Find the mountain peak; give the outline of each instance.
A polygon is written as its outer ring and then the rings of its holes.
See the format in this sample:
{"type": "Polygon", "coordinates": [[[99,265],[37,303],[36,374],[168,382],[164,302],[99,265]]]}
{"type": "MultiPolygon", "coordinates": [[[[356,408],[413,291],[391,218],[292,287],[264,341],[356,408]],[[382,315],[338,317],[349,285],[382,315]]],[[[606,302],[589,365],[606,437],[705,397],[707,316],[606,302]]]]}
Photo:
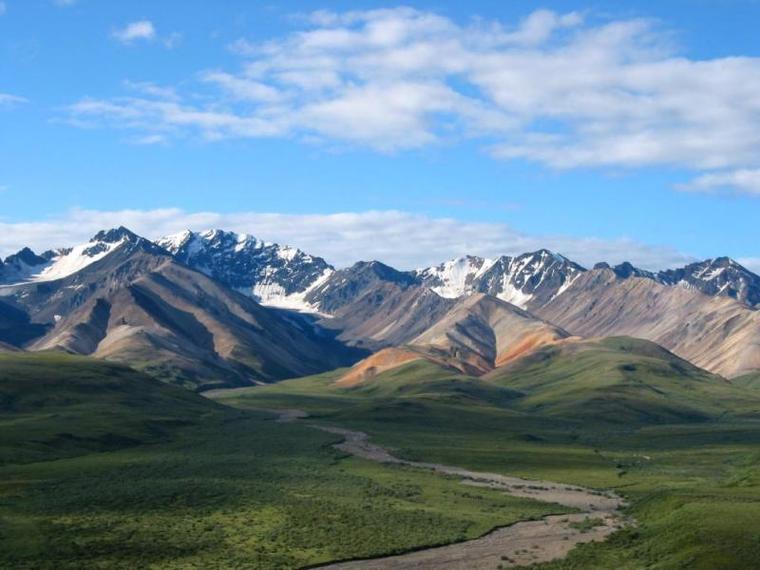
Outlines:
{"type": "Polygon", "coordinates": [[[716,267],[733,267],[747,271],[744,267],[735,260],[729,257],[725,256],[721,256],[713,259],[707,260],[710,265],[716,267]]]}
{"type": "Polygon", "coordinates": [[[29,247],[24,247],[16,253],[9,256],[5,259],[5,264],[14,266],[18,266],[21,264],[28,266],[34,266],[41,265],[47,262],[47,259],[34,253],[29,247]]]}
{"type": "Polygon", "coordinates": [[[115,243],[126,239],[128,241],[138,241],[139,236],[124,226],[119,226],[119,227],[106,230],[101,230],[90,239],[91,243],[97,242],[108,243],[115,243]]]}
{"type": "Polygon", "coordinates": [[[183,231],[163,237],[156,241],[156,244],[162,247],[174,255],[184,246],[195,237],[195,233],[188,229],[183,230],[183,231]]]}
{"type": "Polygon", "coordinates": [[[435,266],[419,270],[415,274],[429,287],[440,296],[446,298],[457,298],[471,291],[475,280],[492,266],[496,261],[470,255],[460,257],[455,258],[435,266]]]}
{"type": "Polygon", "coordinates": [[[387,281],[404,285],[410,285],[416,282],[416,278],[412,273],[400,271],[377,260],[359,261],[345,271],[356,275],[363,274],[370,274],[383,281],[387,281]]]}
{"type": "Polygon", "coordinates": [[[624,279],[631,277],[641,277],[655,279],[655,275],[649,271],[643,270],[635,266],[627,261],[625,261],[612,268],[612,269],[617,276],[624,279]]]}
{"type": "Polygon", "coordinates": [[[584,269],[561,255],[544,248],[526,253],[514,257],[504,255],[494,259],[486,259],[469,255],[451,260],[439,265],[416,271],[416,275],[431,289],[445,298],[455,298],[475,293],[486,293],[525,309],[530,302],[543,302],[561,293],[584,269]]]}
{"type": "Polygon", "coordinates": [[[247,233],[239,233],[218,229],[209,229],[198,232],[187,230],[159,239],[154,243],[170,252],[181,262],[265,304],[300,310],[310,310],[303,298],[307,291],[333,270],[323,259],[309,255],[296,248],[262,241],[247,233]]]}
{"type": "Polygon", "coordinates": [[[566,261],[565,257],[557,253],[545,248],[541,248],[541,249],[528,253],[522,255],[517,257],[523,257],[527,256],[536,257],[541,257],[543,258],[550,257],[558,261],[566,261]]]}
{"type": "Polygon", "coordinates": [[[147,240],[138,236],[123,226],[100,231],[88,242],[73,247],[47,251],[41,256],[36,255],[31,249],[27,248],[8,258],[2,279],[5,284],[18,284],[59,280],[74,274],[112,253],[117,250],[130,254],[138,250],[161,255],[167,255],[166,251],[147,240]]]}
{"type": "Polygon", "coordinates": [[[237,234],[235,232],[227,231],[217,228],[212,228],[199,232],[198,235],[203,238],[213,240],[226,237],[233,237],[237,238],[237,234]]]}
{"type": "Polygon", "coordinates": [[[680,285],[694,288],[708,295],[717,296],[729,296],[751,307],[760,306],[760,277],[747,269],[731,258],[724,256],[693,263],[681,268],[662,271],[657,274],[658,281],[667,285],[680,285]]]}

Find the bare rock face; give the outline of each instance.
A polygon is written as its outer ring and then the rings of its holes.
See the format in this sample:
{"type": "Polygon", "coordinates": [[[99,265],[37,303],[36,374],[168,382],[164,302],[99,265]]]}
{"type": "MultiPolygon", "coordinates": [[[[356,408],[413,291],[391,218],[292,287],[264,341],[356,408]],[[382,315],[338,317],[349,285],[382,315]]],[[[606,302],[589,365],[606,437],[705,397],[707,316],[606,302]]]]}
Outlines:
{"type": "Polygon", "coordinates": [[[315,306],[304,300],[307,295],[335,271],[323,258],[310,255],[298,249],[273,243],[264,242],[250,235],[216,230],[193,232],[188,230],[178,234],[159,239],[156,243],[172,253],[177,260],[266,305],[309,311],[315,310],[315,306]]]}
{"type": "Polygon", "coordinates": [[[729,377],[733,377],[760,368],[760,313],[727,296],[710,296],[690,287],[667,285],[646,277],[620,278],[612,269],[596,269],[582,275],[561,295],[536,310],[537,315],[577,335],[589,337],[596,336],[627,335],[653,341],[702,368],[729,377]]]}
{"type": "Polygon", "coordinates": [[[720,257],[688,265],[683,268],[672,270],[662,271],[657,274],[658,281],[668,285],[679,285],[693,288],[705,294],[712,296],[725,296],[733,298],[751,307],[760,307],[760,276],[754,274],[735,261],[727,257],[720,257]]]}
{"type": "Polygon", "coordinates": [[[436,322],[426,330],[403,346],[383,349],[355,365],[337,384],[347,386],[354,385],[373,376],[413,361],[422,359],[467,375],[480,376],[545,346],[570,341],[570,335],[561,329],[541,320],[513,305],[482,293],[477,293],[459,300],[436,322]]]}
{"type": "Polygon", "coordinates": [[[87,246],[99,258],[74,273],[57,280],[23,283],[14,287],[9,298],[13,303],[14,318],[36,323],[40,329],[36,337],[26,339],[20,344],[32,350],[62,350],[120,361],[141,368],[162,379],[197,388],[214,385],[242,385],[316,373],[353,362],[360,356],[334,340],[332,335],[309,322],[263,307],[248,297],[177,261],[168,251],[142,238],[117,231],[99,233],[87,246]]]}
{"type": "Polygon", "coordinates": [[[555,343],[570,336],[560,328],[539,319],[515,306],[490,296],[480,293],[464,299],[432,327],[412,341],[410,345],[427,347],[444,352],[470,365],[475,372],[483,374],[541,346],[555,343]]]}

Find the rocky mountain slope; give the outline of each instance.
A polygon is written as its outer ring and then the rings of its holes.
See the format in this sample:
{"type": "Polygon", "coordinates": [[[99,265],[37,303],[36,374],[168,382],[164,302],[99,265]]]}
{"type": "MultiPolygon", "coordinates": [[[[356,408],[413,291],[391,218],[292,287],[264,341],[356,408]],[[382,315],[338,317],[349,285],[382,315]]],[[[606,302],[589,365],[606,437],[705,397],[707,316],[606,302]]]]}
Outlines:
{"type": "MultiPolygon", "coordinates": [[[[486,293],[531,311],[542,306],[564,292],[586,269],[562,256],[547,250],[541,250],[514,257],[503,256],[494,260],[471,256],[454,259],[441,264],[414,272],[421,282],[443,297],[454,298],[478,292],[486,293]]],[[[723,257],[690,264],[682,268],[652,272],[638,268],[627,262],[614,266],[604,263],[597,264],[593,269],[609,269],[622,279],[634,277],[650,279],[663,285],[690,288],[711,296],[730,297],[752,308],[760,305],[760,277],[729,258],[723,257]]]]}
{"type": "Polygon", "coordinates": [[[157,240],[157,244],[171,253],[181,262],[253,298],[262,304],[307,311],[315,310],[314,306],[305,301],[306,296],[328,278],[335,271],[324,259],[309,255],[295,248],[261,241],[251,235],[217,230],[195,232],[187,231],[157,240]]]}
{"type": "Polygon", "coordinates": [[[26,319],[44,328],[41,335],[21,344],[31,350],[63,350],[131,364],[165,380],[193,387],[217,384],[241,385],[301,375],[331,369],[351,361],[352,355],[326,331],[263,307],[247,297],[177,261],[169,252],[123,228],[97,234],[86,246],[72,251],[108,252],[75,273],[54,281],[22,283],[6,290],[6,302],[15,310],[17,319],[26,319]]]}
{"type": "Polygon", "coordinates": [[[727,257],[721,257],[687,265],[679,269],[662,271],[657,274],[657,280],[664,284],[691,287],[711,296],[725,296],[733,298],[751,307],[760,306],[760,276],[754,274],[735,261],[727,257]]]}
{"type": "Polygon", "coordinates": [[[460,300],[441,318],[421,334],[403,346],[387,348],[376,353],[357,364],[339,381],[340,385],[354,385],[366,379],[411,361],[423,359],[468,375],[478,376],[504,365],[541,347],[568,341],[570,335],[556,327],[511,304],[481,293],[476,293],[460,300]]]}
{"type": "Polygon", "coordinates": [[[26,248],[0,262],[0,343],[35,350],[53,348],[123,360],[141,357],[163,361],[155,373],[193,383],[224,377],[234,383],[273,379],[352,362],[358,355],[351,348],[369,352],[397,347],[405,358],[423,353],[469,373],[481,373],[496,363],[503,351],[487,311],[505,312],[495,301],[504,302],[514,318],[522,308],[530,318],[577,336],[629,335],[652,340],[710,371],[731,376],[759,369],[760,277],[728,258],[711,259],[678,269],[650,272],[625,263],[612,267],[604,262],[589,270],[549,250],[491,259],[468,256],[416,271],[400,271],[375,260],[336,270],[323,259],[290,247],[261,241],[250,235],[223,231],[185,232],[150,242],[122,228],[100,232],[88,243],[39,255],[26,248]],[[118,318],[130,326],[118,327],[118,318]]]}
{"type": "Polygon", "coordinates": [[[586,269],[558,254],[544,250],[513,257],[505,256],[492,260],[469,256],[453,260],[416,272],[422,283],[444,297],[453,298],[474,293],[486,293],[524,309],[542,305],[557,295],[562,293],[576,277],[586,269]]]}
{"type": "Polygon", "coordinates": [[[727,296],[708,296],[690,287],[665,285],[647,277],[620,278],[613,269],[601,268],[584,273],[562,294],[536,310],[536,314],[574,334],[586,337],[624,335],[654,341],[696,365],[731,378],[760,368],[760,311],[753,310],[727,296]]]}
{"type": "Polygon", "coordinates": [[[349,344],[374,350],[407,342],[420,334],[447,312],[456,301],[445,299],[420,284],[411,273],[398,271],[379,262],[360,262],[348,268],[336,271],[323,283],[310,292],[306,300],[327,316],[320,320],[321,325],[339,332],[339,339],[349,344]]]}
{"type": "Polygon", "coordinates": [[[554,344],[571,336],[558,327],[543,321],[513,305],[482,293],[476,293],[460,301],[438,322],[410,343],[415,346],[425,346],[437,351],[444,351],[472,368],[471,373],[483,373],[501,366],[541,346],[554,344]]]}

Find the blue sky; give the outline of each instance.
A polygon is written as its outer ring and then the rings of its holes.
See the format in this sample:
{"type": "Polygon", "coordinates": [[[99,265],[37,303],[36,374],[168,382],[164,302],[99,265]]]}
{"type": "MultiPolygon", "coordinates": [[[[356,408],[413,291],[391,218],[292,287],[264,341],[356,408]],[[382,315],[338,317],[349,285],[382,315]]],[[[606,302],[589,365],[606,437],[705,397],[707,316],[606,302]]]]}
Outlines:
{"type": "Polygon", "coordinates": [[[27,243],[39,248],[72,244],[102,225],[124,223],[152,237],[188,226],[219,225],[298,246],[341,264],[371,256],[409,268],[465,253],[492,255],[548,246],[584,263],[628,260],[652,268],[726,254],[760,270],[760,45],[756,32],[760,3],[740,0],[592,3],[570,2],[415,2],[402,5],[373,2],[280,2],[270,5],[238,1],[101,2],[94,0],[3,0],[0,13],[0,254],[27,243]]]}

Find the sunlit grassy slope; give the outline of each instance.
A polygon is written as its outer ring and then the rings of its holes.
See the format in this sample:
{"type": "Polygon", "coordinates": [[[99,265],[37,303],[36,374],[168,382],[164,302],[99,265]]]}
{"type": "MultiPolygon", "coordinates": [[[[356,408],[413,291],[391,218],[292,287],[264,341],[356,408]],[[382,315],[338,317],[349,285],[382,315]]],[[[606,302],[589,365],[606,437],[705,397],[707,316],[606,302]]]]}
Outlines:
{"type": "Polygon", "coordinates": [[[760,406],[751,382],[731,383],[697,369],[651,343],[618,338],[547,350],[481,380],[455,375],[427,363],[413,363],[375,377],[356,388],[340,389],[333,384],[343,371],[217,395],[221,401],[244,408],[300,407],[314,415],[312,420],[345,425],[364,430],[405,457],[617,490],[630,500],[629,512],[638,519],[638,527],[616,534],[610,542],[581,547],[551,568],[755,569],[760,551],[760,406]]]}
{"type": "Polygon", "coordinates": [[[620,423],[645,424],[655,422],[703,421],[723,414],[736,415],[760,412],[760,397],[740,389],[725,379],[706,372],[677,357],[656,344],[642,340],[623,337],[615,337],[596,341],[588,341],[545,348],[489,375],[489,379],[500,386],[511,388],[525,395],[519,402],[519,409],[553,416],[600,419],[620,423]]]}
{"type": "Polygon", "coordinates": [[[381,465],[344,456],[330,446],[340,438],[302,425],[274,423],[271,415],[228,408],[177,387],[166,385],[121,366],[62,355],[13,355],[0,357],[0,446],[3,462],[0,466],[0,568],[233,568],[288,569],[338,559],[378,555],[478,536],[495,526],[558,511],[562,508],[509,497],[490,490],[462,486],[458,481],[422,471],[381,465]]]}
{"type": "Polygon", "coordinates": [[[191,392],[170,387],[121,365],[59,353],[11,353],[0,356],[0,464],[45,460],[159,441],[180,426],[198,423],[220,415],[222,406],[209,405],[207,400],[191,392]]]}

